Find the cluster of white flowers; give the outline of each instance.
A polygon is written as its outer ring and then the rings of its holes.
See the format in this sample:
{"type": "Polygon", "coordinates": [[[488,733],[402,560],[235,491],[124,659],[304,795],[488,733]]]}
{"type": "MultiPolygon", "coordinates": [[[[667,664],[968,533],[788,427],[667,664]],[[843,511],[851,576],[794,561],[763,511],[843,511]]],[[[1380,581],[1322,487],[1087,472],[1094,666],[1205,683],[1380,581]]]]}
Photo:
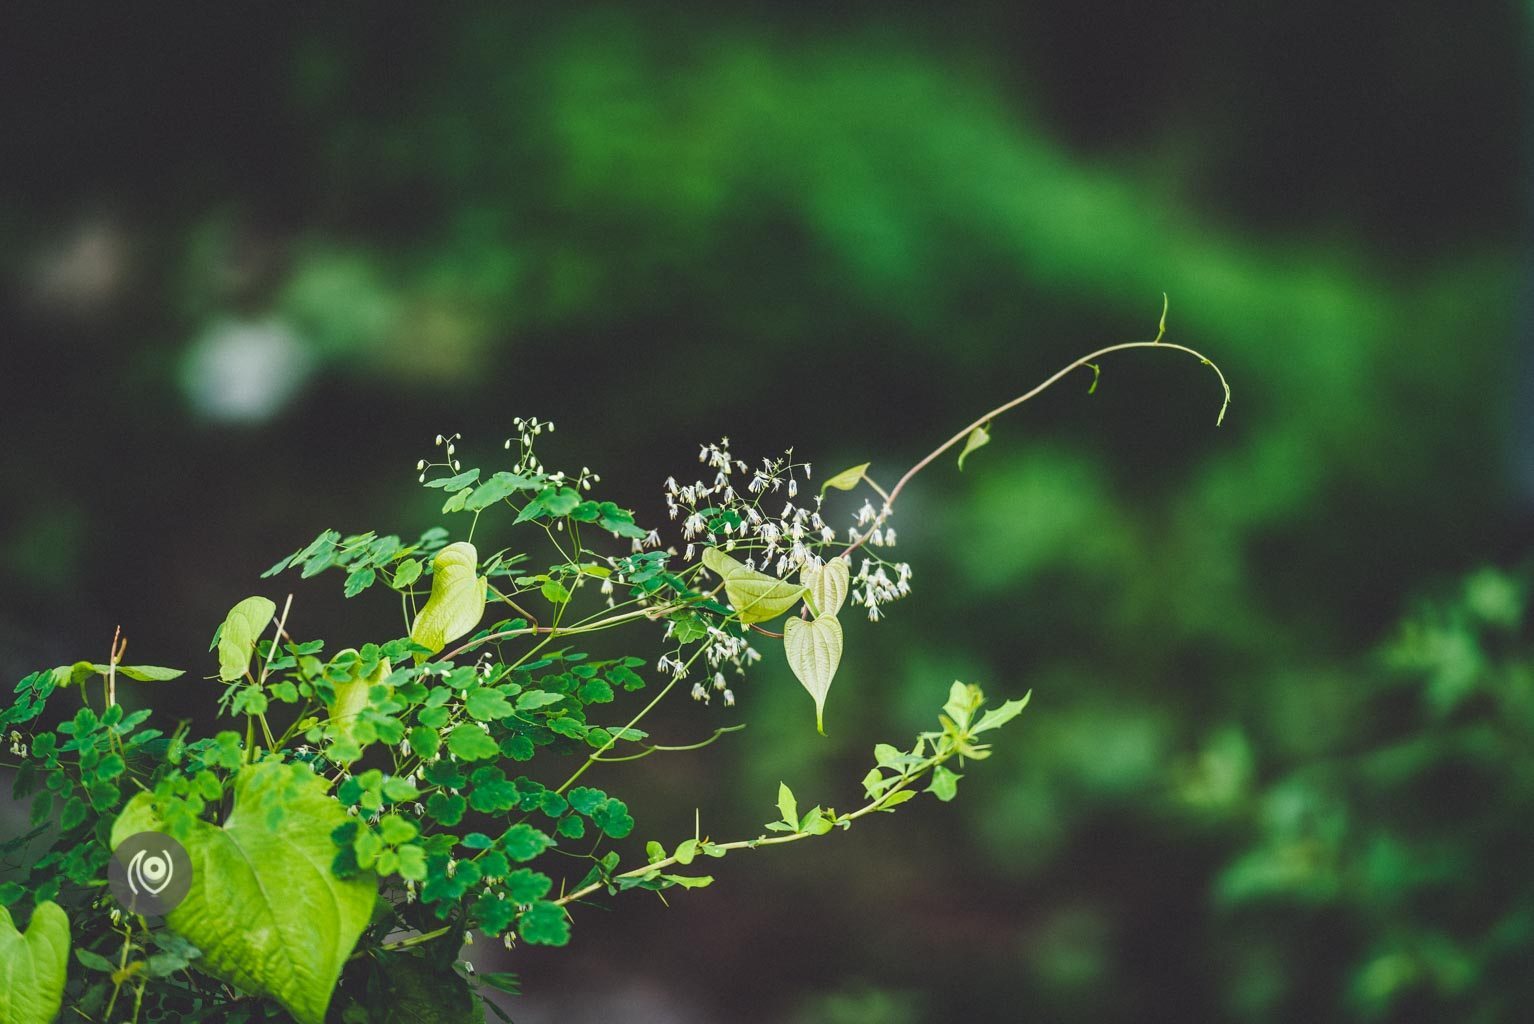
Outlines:
{"type": "Polygon", "coordinates": [[[882,617],[881,606],[907,596],[911,592],[910,582],[912,571],[908,563],[888,563],[868,558],[863,558],[858,572],[853,578],[850,598],[852,602],[867,608],[870,621],[877,621],[882,617]],[[894,571],[894,578],[890,578],[889,571],[894,571]]]}
{"type": "MultiPolygon", "coordinates": [[[[760,660],[762,655],[745,639],[712,625],[707,625],[708,636],[700,652],[705,659],[708,671],[712,673],[710,681],[695,681],[690,691],[693,699],[708,704],[717,694],[727,707],[736,705],[736,698],[725,677],[725,670],[731,669],[736,676],[744,677],[748,666],[760,660]]],[[[669,674],[678,681],[686,678],[693,659],[682,660],[679,649],[662,656],[657,664],[657,671],[669,674]]],[[[667,621],[665,636],[673,636],[675,623],[667,621]]]]}
{"type": "Polygon", "coordinates": [[[10,734],[11,745],[10,752],[15,755],[22,757],[28,756],[28,747],[19,731],[13,730],[10,734]]]}
{"type": "Polygon", "coordinates": [[[855,527],[849,530],[849,538],[855,544],[865,542],[869,545],[877,547],[893,547],[896,543],[896,531],[885,524],[892,511],[891,506],[885,505],[880,510],[876,510],[871,502],[865,501],[855,515],[855,527]],[[858,532],[859,527],[869,527],[863,534],[858,532]]]}
{"type": "Polygon", "coordinates": [[[699,447],[699,461],[716,472],[711,482],[701,479],[685,486],[672,477],[665,481],[664,494],[671,519],[682,519],[683,539],[688,542],[682,557],[691,562],[697,555],[699,542],[736,553],[752,568],[785,576],[809,564],[820,564],[819,549],[837,542],[837,532],[820,516],[821,498],[817,495],[808,506],[796,504],[802,482],[807,484],[811,476],[811,465],[793,462],[792,449],[775,459],[766,457],[756,469],[731,455],[728,437],[699,447]],[[779,495],[786,499],[780,510],[772,511],[779,495]]]}
{"type": "Polygon", "coordinates": [[[681,519],[683,539],[688,542],[682,556],[690,563],[697,555],[699,545],[716,546],[742,559],[750,567],[786,579],[807,565],[818,565],[843,550],[861,549],[866,553],[854,582],[852,601],[868,610],[870,620],[882,618],[881,607],[910,594],[911,570],[909,563],[889,561],[869,549],[894,547],[897,540],[896,530],[887,523],[893,509],[864,501],[843,537],[822,517],[822,495],[811,496],[808,504],[796,503],[801,484],[811,480],[811,465],[794,461],[791,449],[776,459],[765,458],[755,470],[731,454],[728,437],[716,442],[699,446],[699,462],[715,472],[714,478],[681,485],[673,476],[665,481],[664,494],[671,519],[681,519]],[[780,511],[771,512],[780,493],[786,500],[780,511]],[[735,486],[748,473],[740,491],[735,486]]]}

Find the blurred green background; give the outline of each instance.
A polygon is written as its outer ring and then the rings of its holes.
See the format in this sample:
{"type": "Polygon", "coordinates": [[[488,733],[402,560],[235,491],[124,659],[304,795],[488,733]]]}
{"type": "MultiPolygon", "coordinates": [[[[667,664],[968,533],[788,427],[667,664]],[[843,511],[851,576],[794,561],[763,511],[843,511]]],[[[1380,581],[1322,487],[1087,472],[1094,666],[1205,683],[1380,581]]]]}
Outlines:
{"type": "MultiPolygon", "coordinates": [[[[792,446],[824,472],[870,459],[885,482],[969,420],[1097,345],[1151,336],[1166,291],[1170,338],[1210,353],[1233,381],[1235,404],[1216,430],[1217,382],[1192,360],[1141,351],[1109,359],[1092,397],[1083,374],[1002,421],[962,475],[945,460],[911,486],[896,522],[917,590],[880,625],[852,623],[824,740],[812,730],[808,699],[775,657],[728,711],[679,701],[658,726],[683,743],[731,720],[750,727],[709,750],[644,761],[602,783],[631,801],[642,838],[690,835],[694,806],[717,837],[753,834],[784,778],[806,799],[849,804],[873,743],[924,729],[955,677],[1034,702],[948,806],[928,803],[821,843],[721,863],[711,890],[580,914],[571,949],[465,954],[525,974],[517,1021],[884,1023],[963,1021],[1508,1021],[1534,999],[1534,650],[1524,608],[1534,457],[1534,361],[1528,340],[1529,21],[1516,3],[1045,3],[968,8],[329,6],[314,8],[13,6],[0,16],[4,443],[0,448],[0,665],[7,677],[104,653],[119,622],[137,659],[206,670],[209,632],[268,564],[325,528],[408,533],[436,522],[412,469],[436,432],[463,431],[466,464],[492,461],[516,414],[556,419],[545,462],[601,470],[605,494],[662,524],[659,481],[692,466],[697,442],[727,434],[744,459],[792,446]]],[[[396,629],[398,609],[374,592],[347,604],[323,577],[298,588],[294,620],[340,647],[396,629]]],[[[195,683],[159,691],[167,719],[211,705],[195,683]]]]}

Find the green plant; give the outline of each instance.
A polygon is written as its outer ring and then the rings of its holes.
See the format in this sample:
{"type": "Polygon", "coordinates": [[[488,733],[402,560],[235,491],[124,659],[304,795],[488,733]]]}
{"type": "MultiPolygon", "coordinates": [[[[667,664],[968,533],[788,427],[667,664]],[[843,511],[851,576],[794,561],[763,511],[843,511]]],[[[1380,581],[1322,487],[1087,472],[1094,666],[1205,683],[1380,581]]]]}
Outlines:
{"type": "Polygon", "coordinates": [[[1528,948],[1534,929],[1534,890],[1524,872],[1497,866],[1522,863],[1534,769],[1526,753],[1534,736],[1534,652],[1528,623],[1528,575],[1485,568],[1417,604],[1370,665],[1359,665],[1342,721],[1327,744],[1304,758],[1252,766],[1253,749],[1241,732],[1227,733],[1210,745],[1193,791],[1201,811],[1240,823],[1246,843],[1218,877],[1214,901],[1231,948],[1246,950],[1233,972],[1231,1002],[1247,1020],[1288,1020],[1312,1017],[1319,1006],[1342,1005],[1358,1020],[1422,1019],[1485,1022],[1516,1019],[1529,991],[1528,948]],[[1273,977],[1305,977],[1305,985],[1274,986],[1261,981],[1273,977]]]}
{"type": "Polygon", "coordinates": [[[709,885],[698,860],[825,835],[926,793],[951,801],[965,761],[988,757],[987,734],[1021,713],[1027,697],[987,710],[979,687],[953,683],[936,728],[905,746],[877,745],[857,809],[801,808],[786,784],[779,787],[776,819],[756,838],[718,842],[700,827],[678,843],[647,842],[641,862],[606,847],[636,829],[624,800],[584,783],[594,769],[667,751],[702,748],[739,725],[682,746],[655,743],[640,725],[677,688],[729,705],[763,638],[781,642],[788,664],[813,699],[819,729],[843,647],[839,614],[851,601],[873,618],[910,591],[910,567],[887,557],[897,540],[889,519],[904,487],[935,459],[963,444],[959,464],[990,439],[989,422],[1082,366],[1119,349],[1152,347],[1191,352],[1157,339],[1107,347],[965,427],[884,490],[862,465],[827,478],[812,497],[809,465],[787,454],[752,467],[733,456],[727,440],[700,447],[706,480],[666,483],[666,502],[683,535],[677,551],[615,503],[590,496],[599,476],[546,470],[534,448],[551,423],[516,419],[510,467],[484,474],[459,462],[456,435],[436,438],[440,454],[417,464],[421,483],[446,495],[442,510],[464,524],[461,541],[439,526],[414,539],[327,530],[264,574],[341,572],[347,598],[379,587],[398,595],[405,636],[326,654],[324,641],[296,636],[291,604],[253,595],[232,608],[214,635],[220,712],[241,727],[195,737],[185,723],[168,734],[116,699],[119,681],[170,681],[181,671],[123,663],[125,642],[115,636],[106,663],[81,662],[26,676],[0,721],[19,760],[15,795],[31,799],[31,830],[0,845],[0,852],[27,863],[0,887],[0,905],[33,907],[25,934],[0,914],[0,1024],[46,1024],[65,1001],[79,1019],[342,1020],[477,1020],[482,988],[516,990],[514,976],[453,971],[466,932],[549,946],[568,942],[572,909],[603,894],[709,885]],[[125,911],[104,887],[113,852],[131,835],[163,833],[184,847],[192,868],[190,892],[158,920],[125,911]],[[664,650],[650,674],[648,656],[593,657],[581,647],[594,633],[639,626],[659,632],[664,650]],[[842,532],[827,523],[826,493],[865,488],[871,493],[842,532]],[[538,542],[481,553],[473,539],[493,528],[538,542]],[[71,716],[45,729],[50,700],[67,688],[77,692],[71,716]],[[650,694],[633,712],[611,713],[624,696],[650,694]],[[484,624],[491,606],[507,616],[484,624]]]}

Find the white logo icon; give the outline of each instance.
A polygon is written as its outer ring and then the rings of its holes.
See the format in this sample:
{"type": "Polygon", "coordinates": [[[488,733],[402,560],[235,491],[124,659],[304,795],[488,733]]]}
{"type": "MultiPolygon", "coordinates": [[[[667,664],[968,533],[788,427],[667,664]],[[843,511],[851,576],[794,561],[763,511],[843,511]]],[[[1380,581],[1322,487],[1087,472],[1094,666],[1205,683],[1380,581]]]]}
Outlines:
{"type": "Polygon", "coordinates": [[[174,874],[174,868],[171,856],[168,850],[162,850],[152,853],[147,850],[139,850],[132,857],[127,866],[127,879],[129,887],[135,895],[159,896],[171,882],[174,874]]]}
{"type": "Polygon", "coordinates": [[[108,867],[108,881],[113,895],[122,906],[133,912],[150,916],[161,916],[180,904],[189,893],[194,875],[193,866],[185,848],[169,835],[153,831],[145,831],[130,836],[118,843],[108,867]]]}

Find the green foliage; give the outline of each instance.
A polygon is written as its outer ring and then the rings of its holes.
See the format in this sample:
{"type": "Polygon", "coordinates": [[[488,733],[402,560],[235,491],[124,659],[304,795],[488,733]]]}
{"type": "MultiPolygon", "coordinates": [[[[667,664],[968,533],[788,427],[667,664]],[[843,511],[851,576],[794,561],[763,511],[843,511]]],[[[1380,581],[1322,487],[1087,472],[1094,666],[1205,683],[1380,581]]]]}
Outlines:
{"type": "Polygon", "coordinates": [[[222,827],[192,818],[178,827],[173,816],[156,805],[176,801],[169,786],[135,796],[112,825],[112,846],[141,831],[168,831],[185,846],[192,862],[192,886],[185,899],[166,915],[167,925],[204,952],[199,968],[244,990],[273,997],[303,1024],[321,1024],[341,970],[372,915],[377,885],[369,874],[342,880],[331,873],[332,831],[347,819],[341,805],[327,793],[328,785],[305,766],[272,760],[246,766],[235,775],[233,805],[222,827]]]}
{"type": "MultiPolygon", "coordinates": [[[[1358,725],[1345,735],[1342,756],[1253,766],[1251,746],[1240,733],[1209,744],[1202,771],[1187,780],[1183,798],[1200,813],[1241,831],[1243,842],[1216,879],[1215,894],[1225,934],[1250,942],[1259,920],[1278,971],[1308,971],[1334,1002],[1360,1019],[1494,1020],[1514,1016],[1507,979],[1522,977],[1534,921],[1534,885],[1523,872],[1507,878],[1485,868],[1527,837],[1527,794],[1534,791],[1534,769],[1526,754],[1534,708],[1534,639],[1527,616],[1528,576],[1483,569],[1407,616],[1372,666],[1360,666],[1355,678],[1358,725]],[[1320,925],[1338,936],[1319,965],[1308,956],[1307,932],[1320,925]]],[[[1284,1016],[1293,1003],[1277,997],[1264,1010],[1284,1016]]]]}
{"type": "Polygon", "coordinates": [[[49,1024],[57,1017],[62,1003],[70,946],[70,924],[65,912],[55,903],[44,901],[36,904],[26,931],[19,933],[8,910],[0,906],[0,1024],[49,1024]]]}
{"type": "MultiPolygon", "coordinates": [[[[728,477],[746,470],[723,443],[702,447],[715,482],[667,483],[666,498],[689,543],[683,565],[616,503],[586,498],[597,476],[546,472],[533,453],[533,439],[553,425],[519,419],[515,465],[485,476],[455,458],[457,436],[438,439],[447,461],[419,465],[423,485],[450,492],[446,510],[498,516],[554,556],[546,572],[517,572],[532,554],[501,549],[482,559],[474,544],[433,528],[412,545],[370,532],[344,537],[331,529],[269,569],[268,576],[297,568],[303,578],[337,569],[345,598],[359,598],[382,579],[414,613],[408,638],[384,638],[325,657],[322,641],[294,639],[286,610],[272,639],[262,638],[277,609],[266,597],[246,598],[227,615],[215,637],[224,712],[244,725],[203,738],[142,728],[149,712],[126,713],[107,684],[103,712],[88,705],[87,683],[99,675],[161,681],[177,671],[115,665],[75,664],[25,677],[0,718],[25,760],[16,795],[32,795],[32,832],[3,846],[10,853],[52,831],[51,845],[20,882],[0,882],[0,904],[14,907],[31,895],[34,926],[24,940],[0,916],[0,950],[13,994],[0,1004],[0,1024],[38,1021],[68,985],[81,1006],[112,1009],[123,997],[160,1015],[216,1014],[236,991],[277,1005],[302,1024],[341,1019],[469,1019],[476,1003],[467,975],[428,969],[467,927],[511,944],[566,945],[574,909],[605,893],[706,888],[714,878],[691,870],[699,858],[826,835],[927,793],[951,801],[961,776],[948,765],[990,755],[982,736],[1018,715],[1027,698],[984,713],[980,688],[954,683],[938,722],[906,751],[881,743],[863,785],[865,804],[848,814],[820,804],[802,812],[786,783],[778,789],[779,818],[757,838],[720,843],[699,832],[672,847],[647,842],[644,864],[624,869],[621,848],[637,826],[625,800],[579,780],[613,762],[707,746],[739,725],[687,744],[652,743],[639,722],[691,674],[694,700],[736,702],[724,672],[746,673],[762,623],[784,615],[784,660],[815,700],[818,729],[844,644],[838,613],[853,602],[878,620],[881,607],[909,593],[910,566],[885,559],[894,494],[839,533],[815,504],[770,514],[762,500],[784,486],[791,500],[811,470],[788,456],[767,460],[736,488],[728,477]],[[184,845],[192,863],[191,891],[156,925],[114,909],[98,890],[111,852],[131,834],[161,830],[184,845]],[[597,659],[576,647],[588,634],[626,626],[656,629],[663,649],[653,684],[636,655],[597,659]],[[59,687],[81,697],[73,715],[47,731],[34,725],[59,687]],[[57,898],[78,914],[77,972],[65,981],[70,930],[57,898]],[[605,718],[605,708],[654,685],[645,705],[605,718]],[[553,609],[538,621],[522,605],[535,592],[553,609]],[[482,628],[491,601],[517,613],[482,628]],[[421,603],[418,582],[429,557],[431,588],[421,603]],[[557,763],[574,766],[558,784],[547,773],[557,763]],[[359,978],[337,1003],[342,974],[359,978]],[[228,985],[181,984],[190,975],[228,985]]],[[[874,485],[861,465],[828,481],[831,490],[874,485]]]]}

